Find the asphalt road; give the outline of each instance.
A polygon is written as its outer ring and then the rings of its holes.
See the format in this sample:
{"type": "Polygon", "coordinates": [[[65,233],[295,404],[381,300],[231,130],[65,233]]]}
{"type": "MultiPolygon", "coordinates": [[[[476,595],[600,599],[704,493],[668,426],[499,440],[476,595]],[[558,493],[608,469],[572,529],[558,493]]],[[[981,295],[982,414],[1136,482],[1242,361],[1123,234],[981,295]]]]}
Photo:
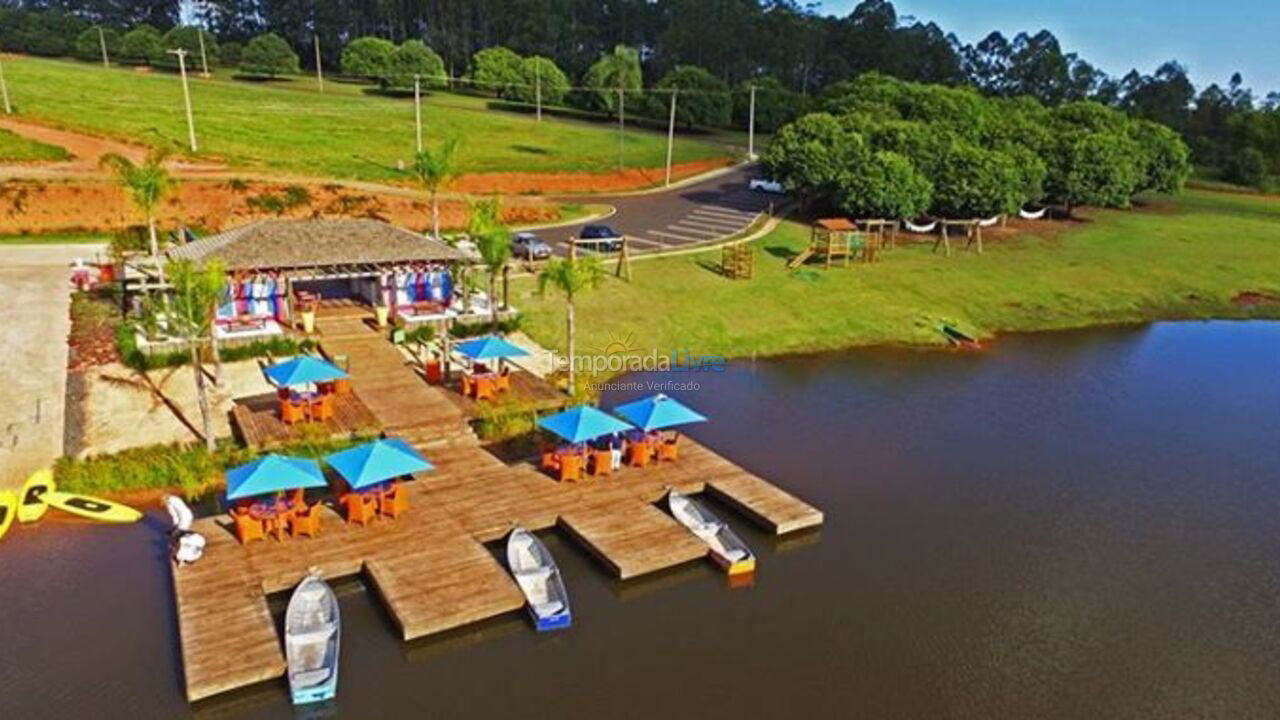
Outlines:
{"type": "MultiPolygon", "coordinates": [[[[578,201],[615,206],[616,214],[598,222],[628,236],[631,253],[654,252],[710,243],[737,233],[749,226],[757,214],[781,200],[783,196],[749,190],[748,181],[760,173],[759,167],[752,164],[711,179],[669,191],[634,195],[560,198],[564,201],[578,201]]],[[[539,236],[551,245],[556,256],[566,254],[569,240],[577,235],[586,222],[536,232],[539,236]]]]}

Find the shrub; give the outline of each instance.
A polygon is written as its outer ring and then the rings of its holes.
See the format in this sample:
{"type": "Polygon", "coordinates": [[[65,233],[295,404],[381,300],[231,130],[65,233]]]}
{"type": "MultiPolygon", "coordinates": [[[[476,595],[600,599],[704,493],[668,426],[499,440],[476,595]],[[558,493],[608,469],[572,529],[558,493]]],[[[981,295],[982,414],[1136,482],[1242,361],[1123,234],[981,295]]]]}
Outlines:
{"type": "Polygon", "coordinates": [[[1261,151],[1253,147],[1247,147],[1229,157],[1224,169],[1224,179],[1230,182],[1266,191],[1269,185],[1268,170],[1268,165],[1266,157],[1261,151]]]}
{"type": "Polygon", "coordinates": [[[120,54],[120,61],[127,64],[140,65],[149,64],[157,60],[162,52],[161,36],[158,30],[148,24],[142,24],[125,34],[121,39],[120,54]]]}
{"type": "Polygon", "coordinates": [[[74,54],[77,58],[88,61],[100,62],[102,57],[102,45],[105,44],[109,58],[115,61],[121,52],[122,36],[118,31],[112,28],[101,28],[101,39],[99,35],[100,26],[93,26],[83,31],[76,39],[74,54]]]}
{"type": "Polygon", "coordinates": [[[522,59],[519,70],[519,83],[509,89],[505,97],[516,102],[535,103],[537,98],[537,85],[541,86],[541,100],[544,105],[558,105],[563,103],[569,90],[570,82],[566,74],[549,57],[533,56],[522,59]]]}
{"type": "Polygon", "coordinates": [[[254,37],[243,49],[241,53],[240,71],[248,75],[271,78],[278,75],[299,73],[300,61],[298,56],[284,39],[273,33],[266,33],[254,37]]]}
{"type": "Polygon", "coordinates": [[[387,71],[382,80],[383,88],[398,90],[413,88],[415,75],[419,75],[427,86],[442,86],[447,82],[444,63],[441,57],[419,40],[406,40],[393,52],[390,58],[387,71]]]}
{"type": "Polygon", "coordinates": [[[375,81],[385,77],[389,69],[391,56],[396,46],[391,42],[382,38],[366,36],[351,41],[342,51],[340,62],[342,74],[352,77],[375,81]]]}
{"type": "Polygon", "coordinates": [[[236,68],[241,64],[243,46],[240,43],[232,41],[221,43],[221,65],[225,67],[236,68]]]}
{"type": "Polygon", "coordinates": [[[177,57],[169,53],[168,50],[184,49],[189,53],[185,61],[188,71],[199,71],[202,67],[200,41],[203,34],[205,55],[210,67],[216,66],[221,56],[221,48],[215,36],[207,31],[194,26],[177,26],[166,32],[161,39],[162,54],[153,64],[157,66],[175,69],[179,66],[177,57]]]}
{"type": "Polygon", "coordinates": [[[510,99],[514,86],[523,83],[522,65],[523,61],[520,55],[505,47],[499,46],[481,50],[473,55],[470,75],[480,89],[493,92],[500,97],[510,99]]]}
{"type": "MultiPolygon", "coordinates": [[[[676,121],[687,128],[696,126],[715,127],[724,127],[730,124],[732,116],[732,101],[726,84],[703,68],[689,65],[681,65],[675,67],[657,83],[656,88],[662,91],[677,91],[676,121]]],[[[656,98],[664,109],[670,101],[670,94],[664,93],[656,98]]]]}

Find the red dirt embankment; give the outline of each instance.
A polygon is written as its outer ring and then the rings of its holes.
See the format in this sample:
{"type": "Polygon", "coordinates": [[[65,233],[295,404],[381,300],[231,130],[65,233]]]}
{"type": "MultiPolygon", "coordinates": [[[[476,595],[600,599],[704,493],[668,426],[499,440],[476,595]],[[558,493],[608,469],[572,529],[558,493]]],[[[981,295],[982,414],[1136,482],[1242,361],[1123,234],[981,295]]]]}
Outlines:
{"type": "MultiPolygon", "coordinates": [[[[405,195],[365,192],[338,185],[311,185],[258,182],[193,180],[182,183],[157,212],[161,226],[185,225],[214,231],[265,217],[305,218],[316,217],[371,217],[412,229],[425,230],[431,223],[428,203],[405,195]]],[[[23,234],[111,232],[144,221],[123,190],[110,181],[66,181],[10,180],[0,186],[0,234],[23,234]]],[[[558,208],[524,198],[507,198],[503,210],[504,219],[510,224],[531,224],[558,220],[558,208]]],[[[441,201],[441,226],[451,228],[465,225],[469,206],[459,201],[441,201]]]]}

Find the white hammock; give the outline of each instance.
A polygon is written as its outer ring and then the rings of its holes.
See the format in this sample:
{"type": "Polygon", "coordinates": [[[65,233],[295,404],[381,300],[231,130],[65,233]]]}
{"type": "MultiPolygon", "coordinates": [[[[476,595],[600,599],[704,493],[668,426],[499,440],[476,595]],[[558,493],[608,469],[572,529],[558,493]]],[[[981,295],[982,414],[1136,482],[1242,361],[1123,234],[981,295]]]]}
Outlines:
{"type": "Polygon", "coordinates": [[[1038,220],[1044,218],[1048,209],[1047,207],[1043,207],[1037,211],[1031,212],[1019,209],[1019,216],[1024,219],[1031,220],[1038,220]]]}
{"type": "Polygon", "coordinates": [[[1001,218],[1000,214],[990,218],[978,221],[979,226],[984,227],[989,227],[993,226],[999,222],[1001,218]]]}
{"type": "Polygon", "coordinates": [[[925,225],[917,225],[908,220],[904,220],[903,223],[904,227],[909,231],[914,233],[925,234],[931,233],[937,228],[938,222],[936,220],[925,225]]]}

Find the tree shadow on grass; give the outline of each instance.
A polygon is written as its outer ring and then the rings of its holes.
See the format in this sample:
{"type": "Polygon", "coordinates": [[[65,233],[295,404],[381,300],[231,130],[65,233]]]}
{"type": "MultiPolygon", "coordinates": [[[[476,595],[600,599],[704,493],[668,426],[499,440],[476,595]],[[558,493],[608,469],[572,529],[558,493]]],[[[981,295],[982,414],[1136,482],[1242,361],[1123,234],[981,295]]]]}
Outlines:
{"type": "Polygon", "coordinates": [[[518,153],[540,155],[546,156],[551,154],[551,151],[545,148],[530,145],[520,144],[514,144],[509,147],[518,153]]]}
{"type": "Polygon", "coordinates": [[[765,252],[774,257],[789,261],[796,257],[799,253],[794,249],[786,246],[776,245],[764,247],[765,252]]]}

